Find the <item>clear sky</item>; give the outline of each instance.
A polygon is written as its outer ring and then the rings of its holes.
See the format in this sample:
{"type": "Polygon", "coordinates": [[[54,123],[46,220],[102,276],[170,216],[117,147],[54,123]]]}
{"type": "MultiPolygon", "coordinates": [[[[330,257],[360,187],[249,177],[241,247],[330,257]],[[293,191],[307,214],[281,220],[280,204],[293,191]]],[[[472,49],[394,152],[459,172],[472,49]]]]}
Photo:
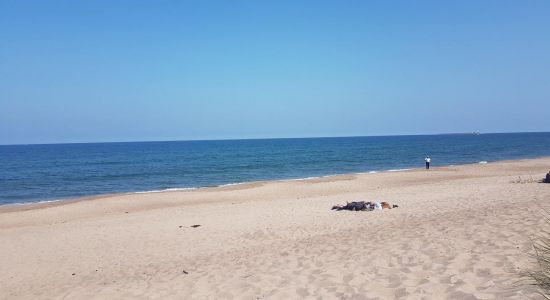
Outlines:
{"type": "Polygon", "coordinates": [[[488,132],[550,131],[550,1],[169,1],[50,1],[0,0],[0,144],[29,143],[284,137],[380,135],[478,131],[488,132]]]}

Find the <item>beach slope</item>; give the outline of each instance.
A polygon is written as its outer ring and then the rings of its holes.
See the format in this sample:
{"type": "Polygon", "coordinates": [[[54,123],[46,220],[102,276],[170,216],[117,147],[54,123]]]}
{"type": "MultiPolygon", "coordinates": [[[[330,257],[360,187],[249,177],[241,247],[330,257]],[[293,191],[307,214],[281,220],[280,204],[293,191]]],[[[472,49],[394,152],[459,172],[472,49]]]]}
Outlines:
{"type": "Polygon", "coordinates": [[[521,283],[518,272],[534,266],[528,255],[532,252],[530,237],[546,226],[540,208],[550,209],[550,184],[537,183],[550,168],[550,158],[434,168],[430,171],[418,170],[335,176],[326,178],[295,181],[260,182],[234,186],[187,191],[107,196],[88,200],[38,205],[6,206],[0,209],[0,299],[335,299],[523,299],[535,296],[533,288],[521,283]],[[358,201],[386,201],[400,206],[396,209],[368,212],[331,211],[332,205],[358,201]]]}

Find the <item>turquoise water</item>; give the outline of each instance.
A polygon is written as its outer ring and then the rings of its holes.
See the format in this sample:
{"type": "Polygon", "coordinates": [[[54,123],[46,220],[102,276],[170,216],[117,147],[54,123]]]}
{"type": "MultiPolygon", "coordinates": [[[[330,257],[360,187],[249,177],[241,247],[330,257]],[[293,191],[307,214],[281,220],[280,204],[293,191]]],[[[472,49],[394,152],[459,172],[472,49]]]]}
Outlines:
{"type": "Polygon", "coordinates": [[[347,173],[377,171],[423,167],[425,155],[430,155],[434,166],[550,156],[550,133],[516,133],[512,134],[394,136],[372,137],[320,138],[243,140],[107,143],[33,145],[18,145],[0,146],[0,204],[24,203],[110,193],[153,191],[169,189],[205,187],[262,180],[301,178],[347,173]]]}

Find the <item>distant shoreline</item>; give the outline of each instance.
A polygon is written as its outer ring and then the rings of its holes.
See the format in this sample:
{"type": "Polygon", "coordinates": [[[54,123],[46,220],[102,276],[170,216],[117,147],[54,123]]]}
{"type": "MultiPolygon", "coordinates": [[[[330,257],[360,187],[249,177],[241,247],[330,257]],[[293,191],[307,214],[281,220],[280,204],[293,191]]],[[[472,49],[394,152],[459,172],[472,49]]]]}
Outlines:
{"type": "MultiPolygon", "coordinates": [[[[225,184],[217,186],[194,187],[188,188],[171,188],[156,190],[144,191],[111,193],[90,195],[78,197],[72,197],[32,202],[11,203],[0,205],[0,213],[7,212],[21,211],[39,209],[48,207],[59,206],[84,201],[90,201],[114,197],[138,195],[145,195],[169,193],[196,192],[222,190],[236,188],[245,188],[261,184],[265,184],[281,182],[289,182],[298,181],[307,182],[322,179],[330,180],[332,178],[360,175],[369,175],[385,173],[421,172],[425,170],[422,166],[417,168],[391,169],[386,170],[351,173],[334,174],[310,177],[266,180],[241,182],[225,184]]],[[[550,159],[550,156],[542,156],[540,157],[508,160],[490,161],[483,161],[461,164],[452,164],[448,165],[432,166],[430,170],[436,170],[444,168],[452,167],[469,166],[481,164],[509,163],[545,159],[550,159]]]]}
{"type": "Polygon", "coordinates": [[[481,133],[479,132],[464,132],[462,133],[446,133],[436,134],[439,135],[481,135],[481,133]]]}
{"type": "Polygon", "coordinates": [[[459,165],[490,161],[511,160],[550,156],[550,133],[532,134],[433,135],[428,136],[370,137],[293,139],[250,140],[242,141],[215,141],[52,145],[0,146],[0,205],[54,201],[108,194],[156,192],[171,190],[182,190],[231,185],[260,181],[281,180],[295,180],[343,174],[378,172],[424,167],[424,157],[429,156],[433,158],[433,166],[459,165]]]}

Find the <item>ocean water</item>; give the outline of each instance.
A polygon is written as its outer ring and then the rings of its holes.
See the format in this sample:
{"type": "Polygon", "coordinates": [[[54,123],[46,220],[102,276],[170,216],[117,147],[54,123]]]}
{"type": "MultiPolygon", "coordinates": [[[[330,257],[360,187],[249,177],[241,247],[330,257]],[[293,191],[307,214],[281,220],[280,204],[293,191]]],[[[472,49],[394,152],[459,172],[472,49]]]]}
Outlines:
{"type": "Polygon", "coordinates": [[[550,156],[550,133],[515,133],[510,134],[452,135],[398,136],[326,138],[202,141],[104,143],[33,145],[16,145],[0,146],[0,204],[26,203],[111,193],[159,191],[169,189],[208,187],[262,180],[293,179],[348,173],[383,171],[424,167],[424,156],[431,155],[433,166],[487,162],[502,160],[550,156]]]}

